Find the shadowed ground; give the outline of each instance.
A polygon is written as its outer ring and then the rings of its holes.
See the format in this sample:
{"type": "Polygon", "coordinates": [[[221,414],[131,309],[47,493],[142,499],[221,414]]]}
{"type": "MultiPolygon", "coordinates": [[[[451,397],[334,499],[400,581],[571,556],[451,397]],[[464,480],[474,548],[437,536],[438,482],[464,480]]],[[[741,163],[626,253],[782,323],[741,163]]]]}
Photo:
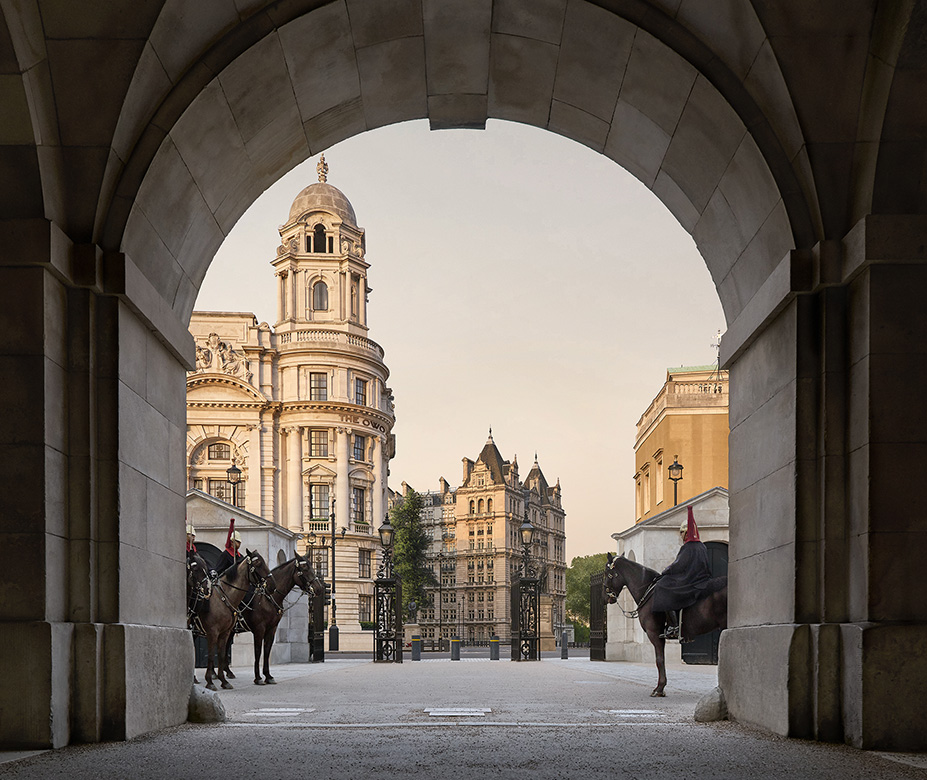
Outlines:
{"type": "Polygon", "coordinates": [[[483,651],[465,655],[460,663],[429,657],[419,663],[374,665],[365,659],[331,655],[324,665],[290,665],[276,668],[277,686],[254,687],[249,669],[237,668],[236,690],[220,692],[231,721],[220,725],[178,727],[130,742],[71,747],[2,764],[0,777],[85,779],[93,777],[160,778],[353,778],[433,777],[438,778],[673,778],[927,778],[927,771],[882,756],[845,747],[776,738],[730,723],[696,724],[691,717],[698,699],[717,684],[715,667],[670,667],[666,699],[650,699],[656,672],[650,665],[547,658],[538,663],[488,662],[483,651]]]}

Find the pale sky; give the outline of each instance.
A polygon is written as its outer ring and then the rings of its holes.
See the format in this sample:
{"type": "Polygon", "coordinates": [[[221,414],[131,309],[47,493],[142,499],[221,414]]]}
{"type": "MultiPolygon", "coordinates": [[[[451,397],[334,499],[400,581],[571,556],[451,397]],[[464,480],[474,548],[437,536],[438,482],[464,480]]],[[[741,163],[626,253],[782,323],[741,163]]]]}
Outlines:
{"type": "MultiPolygon", "coordinates": [[[[477,458],[491,425],[495,442],[505,460],[517,456],[522,477],[527,475],[536,454],[549,484],[560,478],[567,533],[567,558],[615,549],[610,535],[633,524],[634,435],[637,421],[664,382],[667,366],[709,364],[717,358],[711,343],[725,324],[717,293],[692,239],[648,188],[608,158],[570,140],[532,127],[490,120],[485,131],[429,131],[425,120],[370,131],[327,149],[328,181],[348,197],[365,232],[371,292],[368,311],[369,336],[384,348],[396,405],[397,456],[390,462],[390,486],[396,490],[403,480],[420,492],[437,489],[442,475],[456,488],[461,481],[462,457],[477,458]]],[[[200,310],[248,311],[272,325],[276,318],[276,287],[271,263],[293,198],[317,178],[315,156],[281,178],[257,200],[224,241],[206,277],[195,307],[200,310]]]]}

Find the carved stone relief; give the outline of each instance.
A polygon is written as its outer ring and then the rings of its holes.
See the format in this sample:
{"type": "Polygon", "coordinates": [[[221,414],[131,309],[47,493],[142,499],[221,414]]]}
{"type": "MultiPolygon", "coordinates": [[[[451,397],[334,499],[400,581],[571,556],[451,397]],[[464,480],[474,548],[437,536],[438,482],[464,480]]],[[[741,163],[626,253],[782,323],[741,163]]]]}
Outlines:
{"type": "Polygon", "coordinates": [[[196,343],[196,367],[195,372],[215,372],[224,373],[241,378],[250,384],[253,379],[253,374],[250,370],[250,362],[242,353],[227,342],[222,341],[216,333],[210,333],[204,343],[196,343]]]}

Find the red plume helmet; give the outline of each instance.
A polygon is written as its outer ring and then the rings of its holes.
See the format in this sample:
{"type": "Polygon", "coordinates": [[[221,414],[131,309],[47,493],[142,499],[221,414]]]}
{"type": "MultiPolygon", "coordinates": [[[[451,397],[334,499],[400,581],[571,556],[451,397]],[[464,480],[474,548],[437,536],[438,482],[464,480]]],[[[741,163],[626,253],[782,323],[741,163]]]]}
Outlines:
{"type": "Polygon", "coordinates": [[[688,508],[688,515],[687,530],[684,539],[684,543],[692,541],[700,541],[698,529],[694,517],[693,509],[690,505],[688,508]]]}

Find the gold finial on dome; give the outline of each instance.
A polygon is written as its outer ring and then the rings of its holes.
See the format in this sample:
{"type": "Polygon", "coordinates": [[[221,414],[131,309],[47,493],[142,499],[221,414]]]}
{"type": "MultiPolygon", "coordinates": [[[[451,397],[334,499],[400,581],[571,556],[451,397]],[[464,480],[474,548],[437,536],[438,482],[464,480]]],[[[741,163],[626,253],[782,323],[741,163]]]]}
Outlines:
{"type": "Polygon", "coordinates": [[[327,182],[327,175],[329,170],[329,166],[325,160],[324,154],[322,154],[319,161],[317,165],[318,178],[320,183],[324,183],[327,182]]]}

